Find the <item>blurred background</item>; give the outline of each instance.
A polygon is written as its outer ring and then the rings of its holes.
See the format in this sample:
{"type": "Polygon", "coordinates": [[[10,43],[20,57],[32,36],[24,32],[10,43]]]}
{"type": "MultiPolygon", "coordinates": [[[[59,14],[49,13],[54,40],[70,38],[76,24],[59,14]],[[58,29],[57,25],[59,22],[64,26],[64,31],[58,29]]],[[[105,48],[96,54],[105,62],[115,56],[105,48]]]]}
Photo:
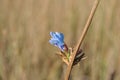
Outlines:
{"type": "MultiPolygon", "coordinates": [[[[49,31],[56,31],[64,33],[65,41],[69,47],[74,47],[76,44],[81,34],[89,14],[95,0],[0,0],[0,80],[63,80],[63,74],[64,70],[63,67],[64,63],[60,59],[55,53],[59,51],[59,49],[49,44],[48,40],[50,39],[49,31]]],[[[83,60],[79,65],[74,66],[72,73],[72,80],[120,80],[120,32],[119,34],[120,28],[120,0],[101,0],[94,17],[88,32],[81,47],[84,51],[87,59],[83,60]]]]}

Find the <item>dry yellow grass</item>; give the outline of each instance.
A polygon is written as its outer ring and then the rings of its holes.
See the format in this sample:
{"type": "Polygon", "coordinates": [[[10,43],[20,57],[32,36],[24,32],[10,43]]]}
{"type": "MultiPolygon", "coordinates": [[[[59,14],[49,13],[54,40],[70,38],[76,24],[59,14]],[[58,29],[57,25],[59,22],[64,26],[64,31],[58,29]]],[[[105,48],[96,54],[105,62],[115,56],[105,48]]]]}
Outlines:
{"type": "MultiPolygon", "coordinates": [[[[48,42],[49,38],[49,31],[56,31],[63,32],[65,36],[65,40],[68,45],[73,47],[78,39],[82,31],[92,6],[94,0],[10,0],[1,0],[0,3],[0,80],[63,80],[63,70],[62,63],[59,59],[54,53],[59,50],[52,46],[48,42]]],[[[119,6],[120,0],[101,0],[100,4],[92,22],[91,27],[83,43],[82,47],[86,54],[87,59],[81,62],[79,66],[75,66],[72,71],[72,76],[73,80],[120,80],[120,46],[119,48],[120,40],[120,36],[119,32],[120,26],[120,11],[119,6]]]]}

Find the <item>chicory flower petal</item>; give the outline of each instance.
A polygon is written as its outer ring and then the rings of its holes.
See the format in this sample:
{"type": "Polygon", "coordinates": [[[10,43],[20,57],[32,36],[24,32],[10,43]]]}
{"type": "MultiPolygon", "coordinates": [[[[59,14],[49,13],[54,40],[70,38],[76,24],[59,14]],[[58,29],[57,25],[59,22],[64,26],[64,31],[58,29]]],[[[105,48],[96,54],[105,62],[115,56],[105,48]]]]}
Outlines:
{"type": "Polygon", "coordinates": [[[50,43],[51,44],[57,47],[62,51],[64,51],[65,48],[64,37],[63,33],[55,32],[50,32],[51,38],[49,41],[50,43]]]}

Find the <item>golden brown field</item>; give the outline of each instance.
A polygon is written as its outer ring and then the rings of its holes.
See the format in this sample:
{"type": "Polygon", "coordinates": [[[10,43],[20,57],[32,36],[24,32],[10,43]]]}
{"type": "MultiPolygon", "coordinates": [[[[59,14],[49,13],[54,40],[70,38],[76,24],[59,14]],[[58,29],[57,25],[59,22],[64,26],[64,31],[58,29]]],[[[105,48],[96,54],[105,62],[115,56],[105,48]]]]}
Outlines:
{"type": "MultiPolygon", "coordinates": [[[[59,49],[49,44],[50,35],[49,34],[50,31],[56,31],[64,33],[65,37],[65,41],[69,47],[73,47],[75,46],[81,34],[93,4],[94,0],[0,0],[0,80],[63,80],[63,64],[57,55],[54,53],[60,50],[59,49]]],[[[72,80],[120,80],[120,4],[119,6],[120,0],[101,0],[94,17],[90,28],[88,32],[82,45],[82,48],[86,54],[87,59],[82,61],[80,64],[75,66],[72,71],[72,80]]]]}

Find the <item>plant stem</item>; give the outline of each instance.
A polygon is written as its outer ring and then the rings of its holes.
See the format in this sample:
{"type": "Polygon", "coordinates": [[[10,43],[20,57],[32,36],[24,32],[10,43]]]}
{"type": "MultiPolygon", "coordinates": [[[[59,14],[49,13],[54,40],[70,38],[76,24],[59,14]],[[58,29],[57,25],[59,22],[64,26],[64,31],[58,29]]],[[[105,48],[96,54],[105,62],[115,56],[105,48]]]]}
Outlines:
{"type": "Polygon", "coordinates": [[[72,68],[73,62],[76,54],[80,48],[81,45],[86,34],[88,30],[94,15],[97,7],[99,3],[100,0],[95,0],[95,2],[93,6],[90,14],[86,23],[83,31],[78,43],[77,46],[76,46],[74,51],[72,55],[70,56],[72,56],[71,61],[68,66],[67,69],[65,76],[65,80],[68,80],[69,79],[72,68]]]}

